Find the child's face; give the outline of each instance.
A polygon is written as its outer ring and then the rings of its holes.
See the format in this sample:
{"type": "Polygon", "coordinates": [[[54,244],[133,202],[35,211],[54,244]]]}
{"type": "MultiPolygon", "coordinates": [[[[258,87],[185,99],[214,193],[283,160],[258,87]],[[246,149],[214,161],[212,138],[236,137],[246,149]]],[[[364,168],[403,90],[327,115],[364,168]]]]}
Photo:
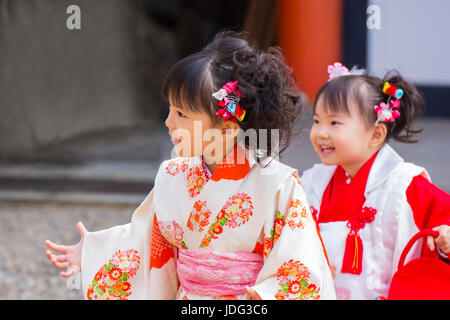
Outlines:
{"type": "Polygon", "coordinates": [[[323,103],[323,99],[319,99],[316,105],[314,116],[314,121],[310,133],[310,139],[315,151],[319,156],[323,164],[328,165],[340,165],[353,177],[359,169],[370,157],[373,152],[370,144],[372,133],[371,129],[367,127],[356,104],[349,100],[349,105],[350,115],[343,112],[334,113],[326,108],[323,103]]]}
{"type": "Polygon", "coordinates": [[[223,159],[226,149],[224,149],[228,142],[227,135],[222,133],[221,128],[215,127],[207,112],[195,112],[182,108],[177,107],[171,104],[169,108],[169,114],[165,122],[165,124],[169,130],[169,134],[174,145],[176,154],[181,157],[185,157],[204,156],[208,161],[213,159],[218,162],[223,159]]]}

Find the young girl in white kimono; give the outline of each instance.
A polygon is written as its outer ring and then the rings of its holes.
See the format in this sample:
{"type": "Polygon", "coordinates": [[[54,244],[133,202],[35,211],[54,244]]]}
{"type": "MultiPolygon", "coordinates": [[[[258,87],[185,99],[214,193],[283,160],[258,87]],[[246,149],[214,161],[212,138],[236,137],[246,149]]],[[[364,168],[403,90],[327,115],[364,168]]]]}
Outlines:
{"type": "Polygon", "coordinates": [[[242,35],[226,33],[219,35],[202,50],[179,61],[169,72],[163,84],[163,95],[170,104],[170,112],[165,123],[179,157],[162,162],[156,177],[153,190],[135,211],[129,224],[89,233],[80,222],[77,226],[82,238],[76,246],[64,246],[46,242],[49,248],[62,254],[56,255],[47,250],[47,255],[57,269],[72,268],[60,274],[65,278],[81,271],[83,295],[88,299],[242,299],[251,298],[274,299],[336,299],[331,272],[315,221],[311,215],[297,171],[273,159],[274,146],[267,144],[257,135],[257,145],[252,145],[252,139],[242,139],[242,132],[278,129],[283,147],[287,145],[294,121],[302,105],[299,93],[294,88],[294,82],[280,52],[274,48],[262,53],[254,49],[242,35]]]}
{"type": "MultiPolygon", "coordinates": [[[[416,88],[397,73],[391,72],[382,79],[364,74],[352,73],[338,63],[329,67],[330,79],[319,91],[314,102],[314,121],[310,133],[310,140],[322,163],[304,172],[301,179],[313,214],[317,220],[332,269],[338,299],[373,299],[386,297],[402,251],[409,239],[421,229],[433,228],[441,233],[435,241],[443,259],[450,253],[450,195],[432,184],[426,169],[405,161],[387,144],[390,138],[403,142],[413,142],[412,135],[419,131],[411,130],[411,122],[423,106],[423,100],[416,88]]],[[[427,240],[429,248],[424,245],[423,254],[429,255],[435,247],[434,240],[430,236],[427,240]]],[[[415,254],[410,255],[411,260],[420,254],[420,246],[415,246],[415,254]]]]}

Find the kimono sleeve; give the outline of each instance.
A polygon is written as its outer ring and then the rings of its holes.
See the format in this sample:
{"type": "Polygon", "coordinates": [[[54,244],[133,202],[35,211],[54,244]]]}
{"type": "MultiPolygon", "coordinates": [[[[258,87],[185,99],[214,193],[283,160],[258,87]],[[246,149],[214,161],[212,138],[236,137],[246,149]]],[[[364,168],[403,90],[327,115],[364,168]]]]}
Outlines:
{"type": "MultiPolygon", "coordinates": [[[[428,229],[441,225],[450,225],[450,197],[448,193],[434,185],[426,178],[419,174],[412,179],[406,190],[405,197],[405,201],[400,202],[397,216],[396,217],[396,227],[392,233],[395,235],[393,248],[392,269],[392,275],[397,271],[399,259],[407,243],[419,230],[428,229]]],[[[424,238],[416,243],[411,249],[405,260],[406,263],[420,256],[434,257],[435,253],[429,250],[424,238]]]]}
{"type": "Polygon", "coordinates": [[[88,299],[102,300],[115,299],[123,300],[132,299],[174,299],[178,285],[175,267],[173,248],[165,242],[163,237],[159,238],[160,234],[157,225],[153,202],[153,189],[134,212],[130,223],[86,234],[83,245],[81,261],[81,277],[83,296],[88,299]],[[166,258],[163,265],[159,265],[152,269],[151,262],[155,260],[152,255],[152,248],[156,248],[160,253],[165,252],[166,258]]]}
{"type": "Polygon", "coordinates": [[[264,228],[264,246],[263,250],[264,264],[253,289],[255,289],[262,299],[296,300],[311,299],[336,299],[334,285],[325,250],[316,224],[310,212],[307,200],[297,172],[296,172],[283,183],[276,196],[276,213],[270,213],[264,228]]]}
{"type": "Polygon", "coordinates": [[[414,221],[419,229],[432,228],[441,225],[450,225],[450,195],[446,192],[433,184],[423,176],[420,175],[413,178],[407,189],[406,194],[407,200],[412,210],[414,217],[414,221]]]}

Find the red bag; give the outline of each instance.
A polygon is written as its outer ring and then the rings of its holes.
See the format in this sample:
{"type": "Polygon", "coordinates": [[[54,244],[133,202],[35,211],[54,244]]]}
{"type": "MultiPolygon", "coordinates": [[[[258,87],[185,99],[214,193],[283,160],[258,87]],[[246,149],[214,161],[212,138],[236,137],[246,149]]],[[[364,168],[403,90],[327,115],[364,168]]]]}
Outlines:
{"type": "Polygon", "coordinates": [[[442,261],[438,258],[428,257],[422,257],[415,259],[404,265],[405,259],[411,248],[416,241],[421,238],[430,235],[435,238],[439,236],[439,232],[427,229],[419,232],[411,238],[405,247],[399,260],[397,272],[393,276],[389,290],[388,299],[393,300],[445,300],[450,299],[450,265],[442,261]]]}

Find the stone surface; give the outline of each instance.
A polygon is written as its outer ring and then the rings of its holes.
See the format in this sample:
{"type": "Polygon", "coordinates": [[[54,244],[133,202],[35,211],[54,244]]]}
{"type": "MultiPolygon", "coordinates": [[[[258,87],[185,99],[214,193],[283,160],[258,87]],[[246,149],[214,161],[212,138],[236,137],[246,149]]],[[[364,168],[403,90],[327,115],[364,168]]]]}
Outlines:
{"type": "Polygon", "coordinates": [[[129,222],[132,214],[137,206],[107,206],[76,204],[33,203],[16,203],[2,202],[0,208],[0,299],[82,299],[81,290],[77,289],[77,276],[73,277],[70,282],[59,276],[59,270],[55,269],[45,255],[46,247],[44,241],[48,239],[56,243],[70,245],[79,242],[79,235],[75,226],[78,221],[82,221],[90,232],[129,222]]]}

